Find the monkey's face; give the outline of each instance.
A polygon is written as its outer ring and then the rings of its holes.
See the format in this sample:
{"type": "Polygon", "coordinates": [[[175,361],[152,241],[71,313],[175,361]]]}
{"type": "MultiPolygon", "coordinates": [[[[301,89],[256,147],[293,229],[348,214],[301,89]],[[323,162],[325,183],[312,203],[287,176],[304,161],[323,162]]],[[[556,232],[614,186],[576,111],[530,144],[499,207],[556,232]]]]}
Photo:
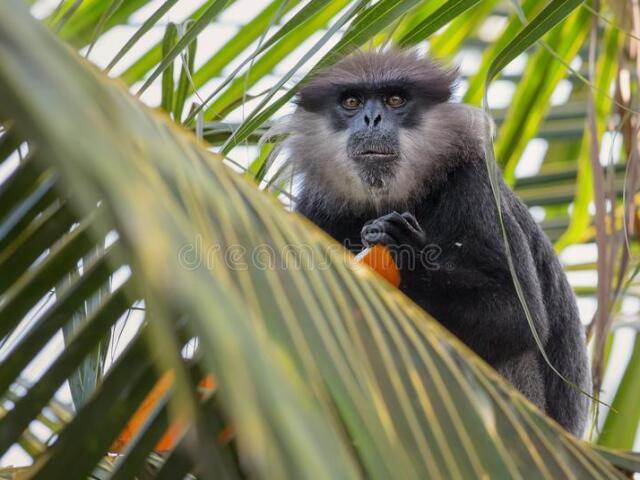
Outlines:
{"type": "Polygon", "coordinates": [[[402,204],[426,188],[440,168],[443,158],[449,158],[467,136],[467,113],[461,106],[448,103],[456,71],[443,69],[412,52],[391,51],[358,53],[321,72],[299,92],[296,102],[298,107],[280,131],[290,134],[286,143],[292,164],[303,177],[306,189],[316,191],[316,197],[352,208],[402,204]]]}
{"type": "Polygon", "coordinates": [[[395,174],[400,156],[400,130],[409,126],[411,119],[416,114],[411,98],[406,90],[396,85],[387,85],[382,88],[364,88],[360,86],[345,87],[337,96],[334,108],[328,113],[334,128],[347,133],[348,139],[345,153],[357,169],[363,181],[372,188],[384,188],[395,174]]]}
{"type": "Polygon", "coordinates": [[[415,127],[419,123],[420,113],[429,107],[429,101],[420,94],[412,83],[405,81],[388,81],[380,83],[360,83],[333,85],[326,86],[322,91],[318,90],[313,95],[307,94],[301,104],[304,109],[316,116],[315,121],[329,126],[331,139],[325,137],[325,141],[334,142],[339,138],[344,140],[342,158],[368,189],[387,189],[401,168],[401,139],[403,133],[415,127]]]}

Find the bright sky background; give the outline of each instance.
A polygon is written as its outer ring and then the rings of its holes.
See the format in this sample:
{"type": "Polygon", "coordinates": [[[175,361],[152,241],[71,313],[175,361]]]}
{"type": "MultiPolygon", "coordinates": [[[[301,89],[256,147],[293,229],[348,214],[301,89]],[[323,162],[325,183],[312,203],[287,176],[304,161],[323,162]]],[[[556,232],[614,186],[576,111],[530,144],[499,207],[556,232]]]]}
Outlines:
{"type": "MultiPolygon", "coordinates": [[[[214,23],[207,27],[199,37],[195,63],[196,69],[245,24],[268,4],[269,0],[238,0],[222,12],[214,23]]],[[[164,0],[155,0],[134,14],[130,25],[116,27],[101,37],[88,58],[98,66],[105,67],[140,25],[164,0]]],[[[121,61],[112,72],[115,77],[122,72],[152,44],[162,39],[167,22],[182,23],[204,0],[180,0],[165,16],[121,61]]],[[[628,361],[634,336],[631,329],[619,329],[615,335],[614,357],[604,385],[603,401],[609,401],[628,361]]],[[[292,68],[304,53],[322,36],[323,32],[316,32],[268,75],[249,90],[249,94],[258,93],[270,87],[292,68]]],[[[516,170],[518,178],[533,175],[539,170],[549,143],[543,139],[534,139],[528,145],[516,170]]],[[[47,346],[28,368],[25,376],[31,380],[37,379],[65,346],[60,333],[47,346]]],[[[496,80],[489,89],[489,103],[492,108],[506,108],[510,103],[516,84],[505,80],[496,80]]],[[[596,250],[591,244],[568,247],[560,258],[566,264],[596,261],[596,250]]],[[[481,54],[480,50],[464,49],[453,60],[464,76],[474,73],[480,64],[481,54]]],[[[117,354],[136,330],[141,320],[141,312],[132,312],[126,322],[122,322],[116,335],[120,340],[113,352],[117,354]]],[[[489,42],[498,35],[505,22],[503,17],[489,17],[478,33],[481,38],[489,42]]],[[[29,464],[31,459],[19,447],[15,447],[0,460],[0,466],[29,464]]],[[[567,103],[572,87],[570,80],[562,80],[550,100],[554,106],[567,103]]],[[[573,286],[595,285],[597,277],[595,272],[569,272],[569,278],[573,286]]],[[[241,147],[233,150],[229,156],[244,166],[256,156],[255,147],[241,147]]],[[[206,98],[238,64],[234,63],[226,67],[220,78],[213,79],[199,91],[200,98],[206,98]]],[[[152,107],[159,104],[161,87],[159,79],[140,98],[152,107]]],[[[60,0],[39,0],[31,10],[38,17],[43,17],[56,7],[60,0]]],[[[595,311],[595,301],[590,299],[578,299],[582,322],[589,322],[595,311]]],[[[257,104],[258,100],[247,102],[244,106],[235,110],[226,120],[240,122],[257,104]]],[[[524,53],[507,67],[505,73],[512,74],[521,73],[527,60],[524,53]]],[[[18,166],[18,157],[0,167],[0,183],[18,166]]],[[[623,303],[623,313],[636,314],[640,308],[638,300],[630,299],[623,303]]],[[[607,161],[611,147],[611,136],[607,136],[602,143],[602,163],[607,161]]],[[[43,302],[33,310],[27,325],[37,318],[47,304],[43,302]]],[[[45,441],[49,430],[35,422],[34,431],[45,441]]],[[[70,403],[70,393],[66,384],[58,393],[58,398],[70,403]]],[[[544,218],[544,209],[534,206],[532,213],[538,222],[544,218]]],[[[310,64],[314,63],[334,44],[330,41],[314,58],[310,64]]],[[[129,274],[125,269],[117,274],[114,283],[121,283],[129,274]]],[[[457,99],[463,95],[467,83],[462,80],[456,93],[457,99]]],[[[308,71],[308,66],[297,72],[293,79],[298,80],[308,71]]],[[[571,65],[577,70],[583,62],[577,57],[571,65]]],[[[291,17],[299,8],[295,8],[284,17],[284,21],[291,17]]],[[[291,106],[286,106],[278,113],[281,115],[291,110],[291,106]]],[[[0,349],[0,361],[6,354],[6,347],[0,349]]],[[[620,146],[617,142],[613,150],[615,159],[620,146]]],[[[246,50],[245,56],[255,49],[255,43],[246,50]]],[[[636,449],[640,449],[640,434],[636,439],[636,449]]],[[[132,86],[133,93],[141,84],[132,86]]],[[[177,78],[180,69],[175,69],[177,78]]],[[[277,29],[275,24],[270,33],[277,29]]],[[[20,336],[22,329],[15,336],[20,336]]]]}

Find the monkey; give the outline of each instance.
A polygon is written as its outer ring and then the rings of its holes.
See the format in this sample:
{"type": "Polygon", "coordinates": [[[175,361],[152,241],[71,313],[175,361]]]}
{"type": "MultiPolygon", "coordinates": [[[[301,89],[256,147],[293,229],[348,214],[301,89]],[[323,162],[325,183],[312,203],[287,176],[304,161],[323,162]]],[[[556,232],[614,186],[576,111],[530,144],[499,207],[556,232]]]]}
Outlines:
{"type": "Polygon", "coordinates": [[[588,416],[589,399],[582,391],[590,392],[591,382],[584,329],[581,323],[574,293],[548,238],[532,217],[527,208],[499,175],[498,184],[502,221],[508,238],[513,265],[535,328],[549,360],[547,364],[535,340],[511,274],[485,156],[487,117],[480,109],[451,100],[458,72],[410,50],[356,52],[314,75],[296,94],[293,113],[274,128],[276,134],[288,134],[280,146],[298,181],[294,209],[355,253],[375,243],[387,247],[393,254],[401,274],[399,289],[486,361],[541,410],[575,436],[582,436],[588,416]],[[430,262],[408,260],[419,258],[429,251],[430,262]],[[549,362],[563,378],[549,367],[549,362]]]}

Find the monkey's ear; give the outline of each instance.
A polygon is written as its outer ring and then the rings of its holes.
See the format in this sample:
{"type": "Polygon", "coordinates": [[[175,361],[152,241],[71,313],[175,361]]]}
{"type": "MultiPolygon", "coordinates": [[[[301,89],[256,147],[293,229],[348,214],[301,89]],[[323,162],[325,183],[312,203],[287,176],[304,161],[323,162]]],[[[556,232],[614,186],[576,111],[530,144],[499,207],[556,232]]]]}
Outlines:
{"type": "Polygon", "coordinates": [[[306,110],[312,112],[318,112],[329,105],[336,101],[338,95],[336,87],[331,84],[316,80],[313,80],[300,90],[293,100],[293,103],[306,110]]]}
{"type": "Polygon", "coordinates": [[[302,89],[293,99],[293,103],[298,106],[298,107],[310,112],[319,112],[322,108],[322,103],[319,96],[309,94],[302,89]]]}

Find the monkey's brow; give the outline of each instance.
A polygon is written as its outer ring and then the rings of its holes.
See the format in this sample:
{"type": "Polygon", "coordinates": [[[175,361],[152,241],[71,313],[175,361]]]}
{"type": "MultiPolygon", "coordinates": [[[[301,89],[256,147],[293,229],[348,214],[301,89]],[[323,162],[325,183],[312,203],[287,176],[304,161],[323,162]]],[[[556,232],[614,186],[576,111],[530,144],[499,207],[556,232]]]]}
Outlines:
{"type": "Polygon", "coordinates": [[[335,83],[334,87],[342,92],[346,92],[348,93],[355,92],[371,94],[375,93],[406,92],[416,87],[415,83],[407,80],[393,80],[395,81],[373,82],[363,82],[341,83],[335,83]]]}

